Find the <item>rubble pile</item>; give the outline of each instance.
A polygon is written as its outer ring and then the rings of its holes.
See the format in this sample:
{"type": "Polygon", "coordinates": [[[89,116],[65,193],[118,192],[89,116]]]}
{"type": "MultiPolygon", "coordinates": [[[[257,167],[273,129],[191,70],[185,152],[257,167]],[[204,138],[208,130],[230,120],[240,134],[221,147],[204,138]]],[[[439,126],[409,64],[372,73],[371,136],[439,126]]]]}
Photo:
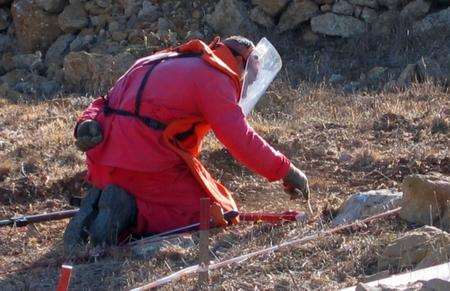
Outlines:
{"type": "MultiPolygon", "coordinates": [[[[312,40],[321,35],[343,37],[353,37],[369,32],[383,34],[390,30],[399,19],[410,24],[413,30],[421,33],[441,27],[450,27],[450,11],[447,0],[437,4],[424,0],[401,1],[395,0],[256,0],[249,1],[233,0],[208,1],[204,0],[188,1],[158,0],[0,0],[0,96],[15,100],[24,95],[49,96],[61,91],[98,93],[103,92],[140,56],[147,55],[163,47],[176,44],[194,38],[210,39],[215,33],[224,36],[234,34],[255,35],[269,30],[280,34],[301,30],[302,38],[312,40]]],[[[437,73],[422,69],[421,64],[415,64],[401,77],[406,83],[414,78],[437,73]]]]}

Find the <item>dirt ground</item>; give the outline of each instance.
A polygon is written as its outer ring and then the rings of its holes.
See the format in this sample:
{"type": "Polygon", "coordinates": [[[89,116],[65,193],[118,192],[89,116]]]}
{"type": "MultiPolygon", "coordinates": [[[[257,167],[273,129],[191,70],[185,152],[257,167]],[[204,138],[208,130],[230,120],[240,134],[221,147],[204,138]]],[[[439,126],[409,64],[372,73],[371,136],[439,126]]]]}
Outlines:
{"type": "MultiPolygon", "coordinates": [[[[211,251],[214,261],[229,258],[327,228],[335,209],[350,195],[359,191],[387,188],[398,188],[403,178],[409,174],[435,171],[450,174],[450,157],[448,149],[450,102],[448,89],[430,84],[415,85],[406,90],[388,93],[384,92],[346,93],[319,83],[304,83],[300,86],[292,87],[285,73],[272,87],[257,111],[251,118],[251,125],[276,148],[284,153],[310,177],[313,210],[322,214],[316,221],[308,225],[292,224],[274,227],[262,224],[244,224],[215,232],[211,238],[211,251]]],[[[84,156],[74,148],[72,132],[77,116],[92,99],[85,97],[68,96],[45,101],[31,101],[13,104],[0,98],[0,217],[9,217],[20,214],[31,214],[69,209],[68,197],[83,191],[84,156]]],[[[72,263],[75,269],[70,290],[98,290],[125,289],[138,286],[197,262],[197,249],[184,249],[177,247],[167,247],[154,256],[137,256],[123,249],[111,249],[108,255],[66,259],[61,252],[61,239],[67,220],[38,224],[29,227],[0,229],[0,290],[48,290],[55,286],[59,267],[63,262],[72,263]]],[[[396,219],[389,219],[368,226],[361,231],[343,233],[246,261],[211,273],[212,288],[221,290],[288,289],[333,289],[352,285],[367,275],[377,273],[377,255],[388,242],[412,227],[396,219]]],[[[202,159],[215,176],[234,192],[241,209],[276,211],[291,209],[305,210],[303,201],[291,201],[283,192],[280,183],[269,183],[238,164],[212,136],[207,137],[202,159]]],[[[185,278],[165,289],[195,289],[195,278],[185,278]]],[[[390,270],[394,273],[402,270],[390,270]]]]}

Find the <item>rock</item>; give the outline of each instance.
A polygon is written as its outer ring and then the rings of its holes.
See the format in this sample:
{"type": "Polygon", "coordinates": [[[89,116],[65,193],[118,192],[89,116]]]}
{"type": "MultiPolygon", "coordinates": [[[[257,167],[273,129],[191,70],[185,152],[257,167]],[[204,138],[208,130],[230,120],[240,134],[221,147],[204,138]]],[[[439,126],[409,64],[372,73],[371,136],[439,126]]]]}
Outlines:
{"type": "Polygon", "coordinates": [[[367,74],[367,79],[372,82],[378,82],[382,79],[386,72],[387,72],[388,68],[384,67],[380,67],[379,66],[372,68],[367,74]]]}
{"type": "Polygon", "coordinates": [[[48,80],[50,81],[45,81],[41,83],[39,87],[39,91],[42,95],[47,96],[52,96],[54,95],[61,90],[61,84],[54,80],[48,80]]]}
{"type": "Polygon", "coordinates": [[[45,58],[47,64],[54,63],[60,65],[61,65],[64,57],[69,51],[70,46],[71,42],[76,38],[73,34],[66,34],[61,36],[50,46],[50,47],[47,52],[45,58]]]}
{"type": "Polygon", "coordinates": [[[117,41],[115,42],[120,42],[126,40],[128,36],[128,33],[124,31],[114,31],[116,32],[112,32],[111,35],[112,40],[117,41]]]}
{"type": "Polygon", "coordinates": [[[90,17],[90,21],[92,25],[98,29],[104,28],[106,26],[108,19],[109,18],[105,15],[97,15],[99,16],[94,16],[90,17]]]}
{"type": "Polygon", "coordinates": [[[417,79],[417,65],[415,64],[408,64],[406,68],[402,71],[397,81],[399,84],[404,85],[408,85],[411,83],[416,81],[417,79]]]}
{"type": "Polygon", "coordinates": [[[342,84],[345,80],[344,76],[343,76],[339,74],[332,74],[329,80],[331,82],[329,83],[336,84],[342,84]]]}
{"type": "Polygon", "coordinates": [[[138,16],[138,20],[141,21],[150,22],[154,22],[158,20],[161,15],[160,11],[157,6],[153,5],[148,1],[144,1],[142,5],[142,9],[139,11],[138,16]]]}
{"type": "Polygon", "coordinates": [[[353,15],[353,6],[348,2],[344,0],[342,0],[340,1],[335,3],[332,7],[332,12],[338,14],[345,15],[349,15],[349,16],[353,15]]]}
{"type": "Polygon", "coordinates": [[[95,3],[100,7],[105,9],[110,7],[111,5],[111,0],[95,0],[95,3]]]}
{"type": "Polygon", "coordinates": [[[11,11],[15,28],[15,32],[18,44],[22,51],[27,52],[33,52],[40,49],[46,50],[58,37],[61,33],[61,31],[55,23],[57,22],[57,16],[51,15],[43,11],[35,4],[33,0],[19,0],[13,2],[11,11]]]}
{"type": "Polygon", "coordinates": [[[89,22],[88,15],[84,9],[83,5],[80,3],[75,3],[69,5],[65,7],[63,12],[58,16],[58,24],[62,30],[69,33],[78,31],[88,26],[89,22]]]}
{"type": "Polygon", "coordinates": [[[213,12],[206,16],[206,20],[207,24],[211,26],[215,31],[225,36],[237,34],[249,34],[255,30],[254,24],[250,21],[245,7],[242,2],[235,0],[220,0],[216,5],[213,12]]]}
{"type": "Polygon", "coordinates": [[[4,9],[0,9],[0,31],[6,30],[9,26],[9,13],[4,9]]]}
{"type": "Polygon", "coordinates": [[[101,91],[113,84],[112,75],[112,68],[111,66],[113,58],[111,55],[88,53],[84,51],[79,52],[71,52],[65,57],[63,66],[64,78],[66,84],[70,89],[79,90],[77,91],[84,90],[90,92],[96,92],[101,91]]]}
{"type": "Polygon", "coordinates": [[[406,177],[403,182],[402,186],[404,194],[402,201],[402,209],[400,213],[400,217],[410,222],[422,225],[428,224],[433,225],[448,224],[447,217],[443,217],[448,208],[447,204],[450,200],[450,178],[440,175],[434,174],[436,175],[414,175],[406,177]]]}
{"type": "Polygon", "coordinates": [[[378,4],[381,6],[387,7],[387,8],[391,10],[395,10],[398,7],[401,0],[377,0],[378,4]]]}
{"type": "Polygon", "coordinates": [[[91,45],[95,40],[95,37],[92,35],[81,35],[79,34],[70,44],[70,51],[75,51],[73,52],[79,51],[83,51],[83,50],[87,51],[90,49],[91,45]]]}
{"type": "Polygon", "coordinates": [[[361,88],[361,83],[356,81],[352,81],[349,83],[344,85],[343,88],[342,88],[345,93],[355,93],[357,91],[361,88]]]}
{"type": "Polygon", "coordinates": [[[307,21],[319,13],[319,6],[314,2],[310,0],[293,0],[282,14],[279,21],[278,26],[278,31],[282,32],[296,28],[300,24],[307,21]]]}
{"type": "Polygon", "coordinates": [[[30,71],[38,71],[43,69],[42,56],[41,52],[37,51],[36,53],[32,54],[18,54],[13,56],[14,67],[17,69],[22,69],[30,71]]]}
{"type": "Polygon", "coordinates": [[[201,32],[197,31],[188,31],[186,35],[185,40],[199,39],[203,39],[204,37],[204,36],[201,32]]]}
{"type": "Polygon", "coordinates": [[[361,13],[361,19],[365,21],[367,24],[371,24],[375,22],[376,21],[378,16],[377,12],[373,9],[366,7],[364,7],[361,13]]]}
{"type": "Polygon", "coordinates": [[[401,10],[400,15],[404,20],[409,21],[414,21],[419,19],[423,17],[427,14],[430,9],[431,3],[427,1],[423,0],[417,0],[410,2],[401,10]]]}
{"type": "Polygon", "coordinates": [[[115,56],[112,63],[113,79],[117,79],[121,76],[133,65],[136,60],[135,56],[128,52],[124,52],[115,56]]]}
{"type": "Polygon", "coordinates": [[[13,0],[0,0],[0,6],[5,6],[11,3],[13,0]]]}
{"type": "Polygon", "coordinates": [[[0,62],[0,67],[2,71],[7,72],[8,72],[14,69],[15,68],[15,64],[13,60],[14,54],[13,52],[7,52],[2,54],[0,62]]]}
{"type": "Polygon", "coordinates": [[[28,71],[21,69],[16,69],[14,70],[13,70],[0,77],[0,83],[5,83],[11,88],[12,88],[19,82],[25,79],[25,78],[29,73],[28,71]]]}
{"type": "Polygon", "coordinates": [[[328,4],[325,4],[320,6],[320,11],[325,12],[323,13],[327,12],[331,12],[332,10],[332,5],[328,4]]]}
{"type": "Polygon", "coordinates": [[[66,4],[66,0],[36,0],[36,4],[41,8],[46,11],[52,13],[60,13],[63,9],[66,4]]]}
{"type": "Polygon", "coordinates": [[[366,31],[366,26],[364,22],[355,18],[350,16],[346,16],[338,15],[331,13],[328,13],[311,18],[311,27],[314,32],[334,36],[349,37],[359,35],[366,31]]]}
{"type": "Polygon", "coordinates": [[[377,0],[347,0],[353,5],[364,6],[372,8],[377,8],[377,0]]]}
{"type": "Polygon", "coordinates": [[[272,18],[267,14],[259,7],[257,6],[258,7],[254,7],[250,12],[250,19],[257,24],[261,26],[266,28],[270,28],[274,26],[274,22],[272,18]]]}
{"type": "Polygon", "coordinates": [[[409,267],[414,267],[418,269],[429,267],[437,264],[447,262],[446,258],[450,255],[450,235],[446,232],[431,226],[425,226],[418,229],[410,231],[400,238],[394,241],[387,246],[378,260],[378,269],[383,270],[389,268],[399,269],[409,267]]]}
{"type": "Polygon", "coordinates": [[[109,14],[109,7],[105,8],[101,7],[94,1],[88,1],[90,2],[86,2],[83,7],[87,14],[96,16],[104,14],[109,14]]]}
{"type": "Polygon", "coordinates": [[[287,4],[290,0],[252,0],[252,4],[257,6],[261,8],[264,12],[271,16],[275,16],[276,15],[283,10],[283,9],[287,4]]]}
{"type": "Polygon", "coordinates": [[[397,22],[400,17],[398,11],[394,10],[389,10],[379,15],[375,22],[373,23],[372,30],[375,34],[382,35],[388,35],[390,34],[392,29],[397,22]]]}
{"type": "Polygon", "coordinates": [[[179,253],[193,249],[196,245],[191,235],[183,235],[151,243],[145,243],[145,238],[142,243],[135,244],[132,248],[132,252],[135,256],[143,258],[153,257],[157,254],[165,253],[167,251],[174,252],[179,252],[179,253]]]}
{"type": "Polygon", "coordinates": [[[8,99],[12,101],[16,101],[21,98],[21,93],[18,92],[13,89],[6,83],[1,84],[0,82],[0,96],[4,98],[8,99]]]}
{"type": "Polygon", "coordinates": [[[443,81],[445,78],[444,72],[441,69],[439,63],[428,57],[422,57],[417,63],[417,75],[419,82],[423,82],[427,81],[438,82],[443,81]]]}
{"type": "Polygon", "coordinates": [[[138,12],[141,7],[142,1],[136,0],[127,0],[123,2],[125,2],[124,9],[125,16],[128,18],[132,16],[133,15],[137,15],[138,12]]]}
{"type": "Polygon", "coordinates": [[[450,7],[448,8],[435,13],[430,14],[420,21],[414,23],[413,27],[413,31],[417,33],[422,33],[431,30],[431,29],[450,28],[450,7]]]}
{"type": "Polygon", "coordinates": [[[351,223],[352,222],[363,219],[370,216],[384,212],[399,206],[403,194],[394,190],[384,189],[382,190],[376,190],[354,194],[341,206],[336,217],[333,219],[332,224],[334,226],[351,223]]]}
{"type": "Polygon", "coordinates": [[[307,29],[302,33],[302,40],[306,43],[312,45],[316,43],[319,40],[319,36],[315,33],[311,31],[313,30],[307,29]]]}
{"type": "Polygon", "coordinates": [[[7,35],[0,34],[0,53],[2,53],[7,50],[10,49],[11,45],[13,42],[13,40],[7,35]]]}
{"type": "Polygon", "coordinates": [[[354,6],[354,9],[353,16],[357,18],[360,18],[364,7],[362,6],[356,6],[358,5],[354,6]]]}

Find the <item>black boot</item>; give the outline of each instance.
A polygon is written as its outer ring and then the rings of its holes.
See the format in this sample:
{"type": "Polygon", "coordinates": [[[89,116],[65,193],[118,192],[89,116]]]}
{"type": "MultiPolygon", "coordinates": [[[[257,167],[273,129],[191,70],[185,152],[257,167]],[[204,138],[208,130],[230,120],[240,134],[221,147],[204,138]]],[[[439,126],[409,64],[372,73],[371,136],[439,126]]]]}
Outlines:
{"type": "Polygon", "coordinates": [[[82,199],[79,212],[71,219],[65,231],[63,239],[64,244],[64,248],[67,253],[72,253],[80,246],[87,242],[89,232],[90,225],[94,220],[98,212],[97,207],[98,202],[101,194],[101,190],[97,188],[93,187],[88,191],[86,196],[82,199]]]}
{"type": "Polygon", "coordinates": [[[91,242],[95,245],[108,245],[117,244],[119,234],[126,229],[134,224],[137,211],[135,199],[120,187],[113,185],[108,185],[103,189],[98,205],[98,214],[91,226],[90,230],[91,242]]]}

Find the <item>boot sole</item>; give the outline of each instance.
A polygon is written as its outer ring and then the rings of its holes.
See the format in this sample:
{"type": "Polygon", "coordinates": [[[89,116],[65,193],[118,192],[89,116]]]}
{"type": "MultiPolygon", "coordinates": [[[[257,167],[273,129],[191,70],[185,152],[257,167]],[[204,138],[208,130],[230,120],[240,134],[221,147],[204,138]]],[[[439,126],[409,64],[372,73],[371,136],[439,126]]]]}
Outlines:
{"type": "Polygon", "coordinates": [[[104,244],[109,245],[116,244],[120,233],[128,227],[129,227],[134,219],[135,207],[134,199],[124,190],[114,185],[107,185],[103,191],[98,204],[98,214],[92,224],[90,229],[91,241],[94,245],[100,245],[104,244]]]}
{"type": "Polygon", "coordinates": [[[100,198],[101,193],[101,189],[91,188],[86,197],[82,200],[80,209],[77,213],[70,221],[65,231],[63,240],[66,251],[70,251],[78,246],[83,244],[87,242],[89,228],[92,223],[97,215],[98,211],[97,204],[100,198]]]}

